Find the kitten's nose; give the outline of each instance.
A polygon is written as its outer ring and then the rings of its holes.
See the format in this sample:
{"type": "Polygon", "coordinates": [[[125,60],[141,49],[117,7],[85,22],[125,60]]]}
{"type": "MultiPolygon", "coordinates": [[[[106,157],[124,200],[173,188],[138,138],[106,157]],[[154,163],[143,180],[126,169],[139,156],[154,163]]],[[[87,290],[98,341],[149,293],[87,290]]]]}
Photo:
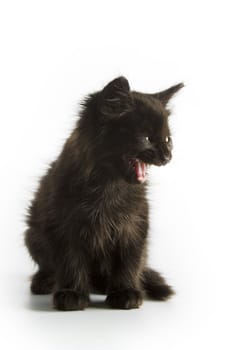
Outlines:
{"type": "Polygon", "coordinates": [[[165,156],[164,157],[161,163],[163,164],[161,165],[165,165],[171,160],[172,156],[171,154],[165,156]]]}

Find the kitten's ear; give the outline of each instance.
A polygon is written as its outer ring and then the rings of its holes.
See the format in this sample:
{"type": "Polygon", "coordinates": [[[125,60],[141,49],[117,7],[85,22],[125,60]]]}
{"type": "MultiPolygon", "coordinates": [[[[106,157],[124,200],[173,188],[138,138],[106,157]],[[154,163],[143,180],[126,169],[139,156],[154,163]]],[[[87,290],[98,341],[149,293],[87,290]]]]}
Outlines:
{"type": "Polygon", "coordinates": [[[163,91],[159,92],[155,94],[153,94],[153,98],[154,97],[160,100],[161,104],[162,103],[165,107],[166,105],[176,92],[177,92],[182,88],[184,87],[184,83],[180,83],[178,84],[173,86],[163,91]]]}
{"type": "Polygon", "coordinates": [[[123,77],[120,77],[115,79],[105,86],[101,93],[102,97],[101,104],[101,109],[100,107],[101,114],[106,120],[108,119],[117,118],[132,108],[132,98],[130,92],[130,87],[127,79],[123,77]]]}
{"type": "Polygon", "coordinates": [[[129,93],[130,89],[129,83],[127,79],[125,77],[121,76],[113,80],[105,86],[103,90],[103,94],[105,98],[110,99],[114,98],[119,95],[129,93]]]}

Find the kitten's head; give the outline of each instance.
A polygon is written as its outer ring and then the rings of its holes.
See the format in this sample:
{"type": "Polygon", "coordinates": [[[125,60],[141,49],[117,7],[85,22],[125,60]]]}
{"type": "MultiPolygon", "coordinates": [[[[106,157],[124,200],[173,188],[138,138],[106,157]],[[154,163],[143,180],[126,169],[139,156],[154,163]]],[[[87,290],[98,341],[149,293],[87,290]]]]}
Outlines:
{"type": "Polygon", "coordinates": [[[171,160],[172,142],[168,122],[169,111],[166,107],[169,100],[179,89],[183,87],[182,83],[174,86],[164,91],[158,93],[150,94],[131,91],[127,80],[122,76],[110,82],[102,91],[90,96],[86,101],[83,115],[80,121],[80,129],[83,130],[83,139],[89,145],[86,148],[89,153],[88,158],[94,168],[102,169],[103,175],[107,174],[112,177],[123,178],[130,183],[138,184],[143,183],[146,179],[147,166],[154,165],[160,166],[166,164],[171,160]]]}

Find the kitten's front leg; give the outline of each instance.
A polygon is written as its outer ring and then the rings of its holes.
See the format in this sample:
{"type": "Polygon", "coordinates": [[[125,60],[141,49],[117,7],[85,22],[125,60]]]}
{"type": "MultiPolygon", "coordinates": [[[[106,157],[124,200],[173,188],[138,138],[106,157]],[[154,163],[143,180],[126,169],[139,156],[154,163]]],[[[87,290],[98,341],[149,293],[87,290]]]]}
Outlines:
{"type": "Polygon", "coordinates": [[[109,287],[108,294],[106,301],[110,307],[117,309],[126,309],[139,308],[143,301],[143,297],[141,285],[140,280],[141,264],[143,257],[144,244],[142,243],[136,246],[133,242],[124,247],[119,247],[117,254],[114,258],[112,275],[109,287]]]}
{"type": "Polygon", "coordinates": [[[88,269],[87,264],[85,260],[82,256],[77,254],[77,256],[73,257],[69,257],[63,260],[58,269],[57,274],[57,287],[55,292],[53,298],[54,307],[59,310],[65,311],[78,310],[82,310],[86,308],[89,304],[89,286],[88,269]]]}

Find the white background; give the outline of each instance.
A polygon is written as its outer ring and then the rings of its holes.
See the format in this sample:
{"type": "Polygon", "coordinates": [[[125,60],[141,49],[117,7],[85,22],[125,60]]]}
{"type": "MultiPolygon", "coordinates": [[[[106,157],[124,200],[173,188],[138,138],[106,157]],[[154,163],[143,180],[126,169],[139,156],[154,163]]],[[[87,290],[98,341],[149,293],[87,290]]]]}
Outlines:
{"type": "Polygon", "coordinates": [[[233,123],[232,106],[233,66],[232,34],[233,30],[231,1],[119,1],[42,1],[7,1],[0,2],[0,33],[1,37],[0,56],[0,213],[1,217],[0,258],[1,285],[0,290],[1,349],[8,349],[114,349],[232,349],[232,269],[233,229],[232,220],[233,180],[232,163],[232,133],[233,123]],[[127,77],[133,89],[146,92],[154,92],[184,80],[186,86],[172,101],[173,114],[171,118],[175,149],[172,163],[164,168],[155,168],[151,171],[149,196],[151,204],[150,263],[164,274],[177,291],[177,296],[165,303],[145,301],[140,310],[116,311],[105,309],[101,303],[82,312],[60,313],[51,309],[50,297],[29,296],[29,277],[35,269],[23,245],[24,215],[38,179],[44,172],[48,163],[57,156],[76,119],[78,104],[85,94],[100,89],[111,79],[121,74],[127,77]]]}

